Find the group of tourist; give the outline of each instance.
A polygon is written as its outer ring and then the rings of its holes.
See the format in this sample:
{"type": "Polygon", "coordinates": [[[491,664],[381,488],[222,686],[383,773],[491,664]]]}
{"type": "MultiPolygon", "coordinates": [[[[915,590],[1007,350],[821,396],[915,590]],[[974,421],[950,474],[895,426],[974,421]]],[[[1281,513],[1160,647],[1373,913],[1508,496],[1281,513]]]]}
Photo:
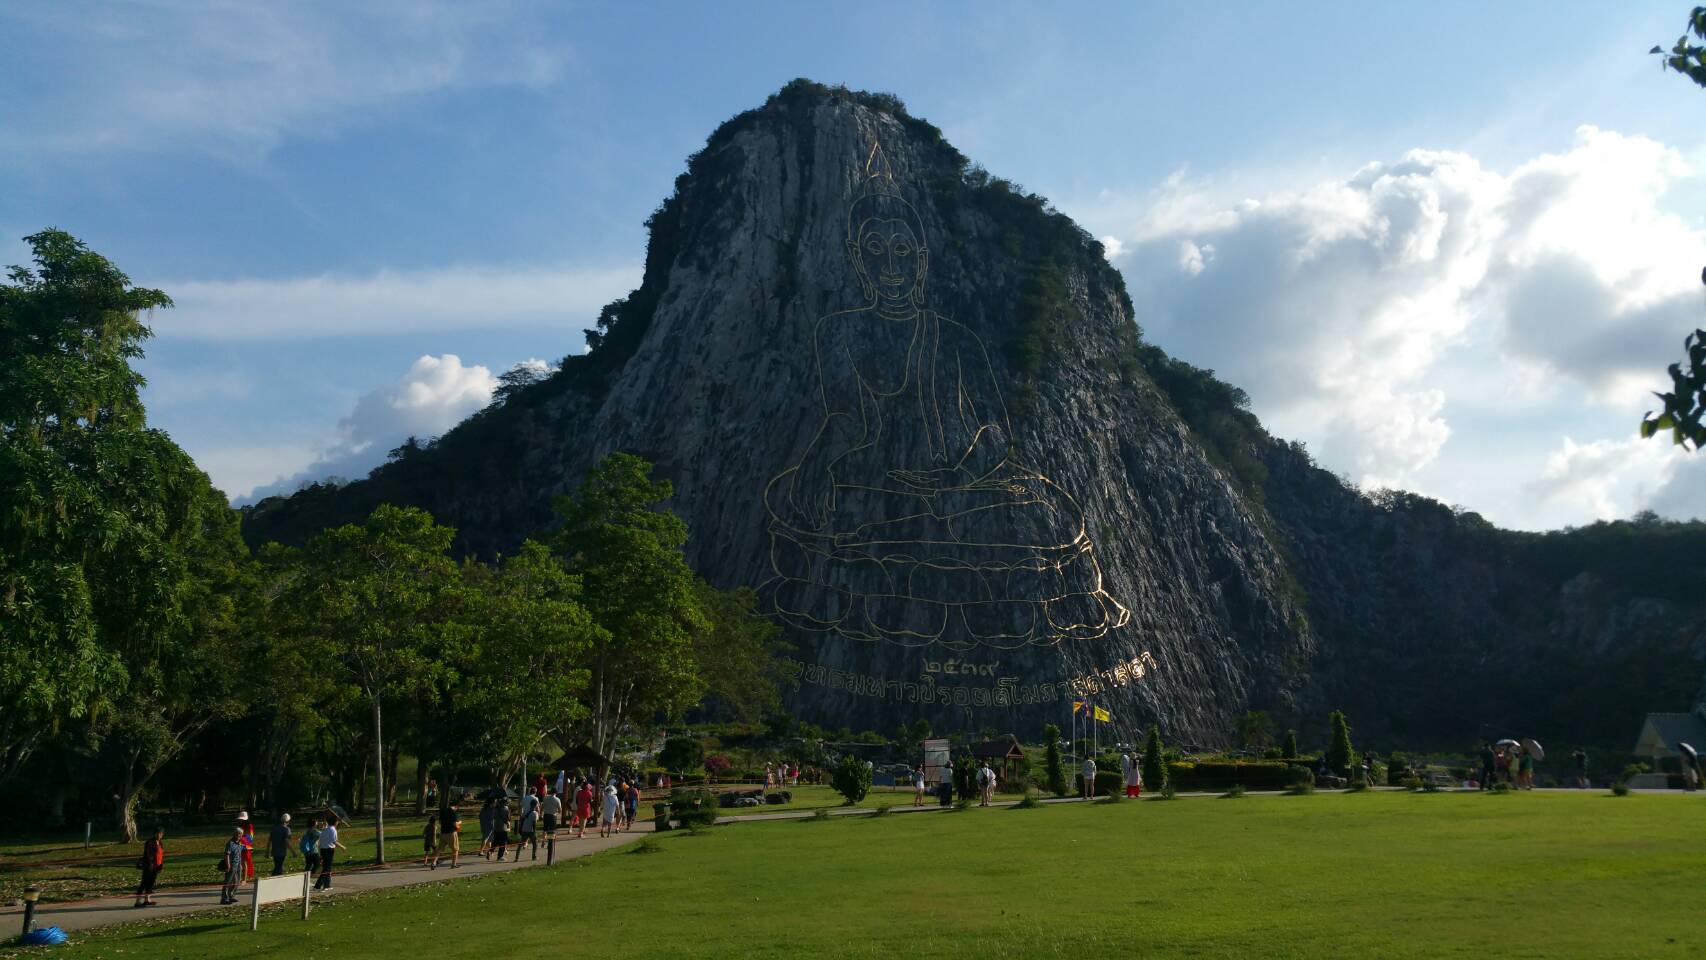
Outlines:
{"type": "MultiPolygon", "coordinates": [[[[631,829],[637,817],[641,791],[638,781],[613,777],[600,788],[591,777],[572,777],[560,770],[554,784],[549,784],[541,773],[513,811],[508,796],[488,796],[479,811],[481,841],[478,853],[486,859],[502,861],[514,845],[514,861],[519,861],[525,850],[537,861],[540,842],[555,839],[560,828],[574,831],[568,837],[579,840],[595,822],[601,838],[631,829]]],[[[433,870],[447,857],[452,868],[459,866],[461,819],[454,806],[446,803],[437,814],[427,818],[423,828],[424,862],[433,870]]]]}
{"type": "Polygon", "coordinates": [[[1480,754],[1480,768],[1477,786],[1483,790],[1490,790],[1498,783],[1508,784],[1512,789],[1531,790],[1534,785],[1534,754],[1520,743],[1512,741],[1503,741],[1497,744],[1484,744],[1480,754]]]}
{"type": "MultiPolygon", "coordinates": [[[[330,889],[337,850],[349,850],[339,840],[337,815],[328,813],[324,819],[314,819],[299,840],[293,837],[290,813],[283,813],[269,834],[268,854],[273,861],[272,876],[284,875],[286,859],[295,851],[304,858],[306,872],[316,875],[315,889],[330,889]]],[[[221,876],[220,904],[237,903],[237,889],[256,877],[254,861],[254,824],[247,811],[241,811],[224,845],[218,869],[221,876]]],[[[154,894],[166,861],[165,830],[156,826],[145,843],[137,864],[141,876],[132,907],[140,908],[158,905],[154,894]]]]}
{"type": "Polygon", "coordinates": [[[776,764],[766,763],[765,768],[765,788],[796,787],[800,784],[801,767],[796,763],[786,762],[776,764]]]}

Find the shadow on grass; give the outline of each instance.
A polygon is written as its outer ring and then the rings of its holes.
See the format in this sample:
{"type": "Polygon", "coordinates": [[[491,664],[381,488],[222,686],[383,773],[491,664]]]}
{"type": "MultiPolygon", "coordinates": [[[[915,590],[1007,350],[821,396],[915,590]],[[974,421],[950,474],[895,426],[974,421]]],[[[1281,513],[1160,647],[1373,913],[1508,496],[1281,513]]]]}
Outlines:
{"type": "Polygon", "coordinates": [[[208,932],[229,927],[231,923],[204,923],[191,926],[185,926],[163,929],[139,935],[137,939],[147,939],[178,936],[208,932]]]}

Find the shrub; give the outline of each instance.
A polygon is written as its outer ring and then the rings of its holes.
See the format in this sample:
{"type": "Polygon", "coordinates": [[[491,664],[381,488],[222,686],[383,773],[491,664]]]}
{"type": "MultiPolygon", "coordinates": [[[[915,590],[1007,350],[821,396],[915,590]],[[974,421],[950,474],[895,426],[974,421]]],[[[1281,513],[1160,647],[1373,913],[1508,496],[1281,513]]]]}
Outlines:
{"type": "Polygon", "coordinates": [[[1169,785],[1167,764],[1163,755],[1163,747],[1157,725],[1152,724],[1147,734],[1141,769],[1144,785],[1152,790],[1159,791],[1169,785]]]}
{"type": "Polygon", "coordinates": [[[1421,783],[1421,788],[1422,792],[1433,793],[1443,792],[1441,786],[1432,779],[1424,779],[1421,783]]]}
{"type": "Polygon", "coordinates": [[[1014,809],[1037,809],[1044,806],[1038,797],[1033,793],[1027,792],[1024,797],[1014,805],[1014,809]]]}
{"type": "MultiPolygon", "coordinates": [[[[1115,789],[1099,796],[1096,802],[1102,804],[1112,804],[1122,802],[1124,798],[1122,789],[1115,789]]],[[[1100,776],[1098,776],[1098,784],[1100,781],[1100,776]]]]}
{"type": "Polygon", "coordinates": [[[1326,756],[1327,763],[1332,770],[1342,776],[1348,776],[1354,755],[1348,722],[1342,711],[1334,710],[1329,717],[1331,731],[1326,756]]]}
{"type": "Polygon", "coordinates": [[[1409,781],[1416,778],[1415,773],[1408,761],[1402,754],[1394,753],[1387,759],[1385,783],[1390,786],[1408,785],[1409,781]]]}
{"type": "Polygon", "coordinates": [[[1313,795],[1316,791],[1313,781],[1302,782],[1294,785],[1285,791],[1288,795],[1299,796],[1313,795]]]}
{"type": "Polygon", "coordinates": [[[1630,789],[1626,782],[1619,781],[1612,785],[1611,791],[1614,796],[1623,797],[1629,795],[1630,789]]]}
{"type": "Polygon", "coordinates": [[[864,799],[870,789],[872,777],[871,769],[866,762],[849,753],[840,762],[833,773],[832,784],[835,790],[845,798],[845,805],[853,805],[864,799]]]}
{"type": "Polygon", "coordinates": [[[1506,781],[1499,781],[1492,785],[1489,792],[1499,794],[1503,794],[1511,792],[1512,788],[1510,783],[1506,781]]]}
{"type": "Polygon", "coordinates": [[[1165,783],[1160,790],[1154,792],[1149,798],[1150,800],[1163,801],[1168,801],[1176,799],[1177,795],[1176,789],[1172,783],[1165,783]]]}
{"type": "Polygon", "coordinates": [[[1245,794],[1245,789],[1243,785],[1239,784],[1235,784],[1221,795],[1221,799],[1233,799],[1242,798],[1245,794]]]}
{"type": "Polygon", "coordinates": [[[1193,789],[1223,791],[1237,783],[1249,788],[1278,790],[1294,784],[1296,775],[1291,772],[1301,767],[1276,760],[1230,761],[1210,760],[1206,761],[1176,761],[1166,764],[1167,781],[1185,789],[1193,789]]]}
{"type": "Polygon", "coordinates": [[[816,822],[828,821],[832,817],[827,808],[817,808],[809,820],[816,822]]]}
{"type": "Polygon", "coordinates": [[[971,809],[973,805],[973,801],[970,795],[963,795],[956,798],[953,803],[951,809],[956,812],[963,812],[971,809]]]}
{"type": "Polygon", "coordinates": [[[712,791],[701,789],[679,789],[672,791],[669,802],[670,814],[685,828],[691,829],[708,827],[716,822],[719,799],[712,791]]]}
{"type": "Polygon", "coordinates": [[[1281,746],[1280,755],[1282,759],[1295,759],[1298,755],[1298,743],[1296,730],[1288,730],[1281,746]]]}
{"type": "Polygon", "coordinates": [[[1067,792],[1067,783],[1059,747],[1060,733],[1058,726],[1051,723],[1044,726],[1045,752],[1045,775],[1047,788],[1059,796],[1065,796],[1067,792]]]}
{"type": "Polygon", "coordinates": [[[661,852],[663,849],[659,843],[653,838],[645,838],[631,848],[629,852],[633,854],[651,854],[661,852]]]}
{"type": "MultiPolygon", "coordinates": [[[[1095,778],[1095,792],[1099,798],[1110,794],[1123,792],[1124,787],[1121,774],[1116,771],[1109,771],[1098,769],[1095,778]]],[[[1074,777],[1074,784],[1081,792],[1083,785],[1083,775],[1079,774],[1074,777]]]]}
{"type": "Polygon", "coordinates": [[[880,804],[873,809],[872,817],[881,817],[889,815],[892,807],[888,804],[880,804]]]}
{"type": "Polygon", "coordinates": [[[732,763],[726,755],[714,754],[704,758],[702,765],[709,777],[716,778],[731,767],[732,763]]]}
{"type": "Polygon", "coordinates": [[[1411,791],[1418,791],[1422,789],[1425,782],[1423,778],[1411,772],[1409,776],[1405,777],[1401,785],[1411,791]]]}
{"type": "Polygon", "coordinates": [[[1366,792],[1372,789],[1369,783],[1365,780],[1360,779],[1350,784],[1346,789],[1346,792],[1366,792]]]}

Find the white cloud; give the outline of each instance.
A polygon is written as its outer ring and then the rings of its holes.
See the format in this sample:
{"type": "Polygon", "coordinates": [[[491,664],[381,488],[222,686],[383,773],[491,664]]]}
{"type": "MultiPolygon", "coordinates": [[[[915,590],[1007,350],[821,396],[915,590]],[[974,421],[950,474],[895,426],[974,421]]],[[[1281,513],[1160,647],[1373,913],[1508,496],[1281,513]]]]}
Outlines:
{"type": "MultiPolygon", "coordinates": [[[[1176,172],[1128,227],[1121,262],[1142,324],[1159,344],[1249,390],[1257,411],[1277,434],[1307,441],[1326,465],[1370,486],[1413,486],[1417,476],[1437,473],[1454,433],[1486,443],[1476,431],[1512,428],[1484,415],[1502,405],[1557,419],[1551,435],[1604,436],[1608,417],[1633,429],[1686,330],[1701,324],[1700,264],[1706,261],[1706,234],[1666,209],[1665,192],[1698,182],[1678,151],[1652,140],[1582,126],[1571,148],[1498,172],[1462,152],[1413,150],[1395,161],[1369,164],[1346,178],[1254,200],[1225,196],[1176,172]]],[[[1611,511],[1627,514],[1651,499],[1676,470],[1667,452],[1635,455],[1623,441],[1572,442],[1548,460],[1543,446],[1533,452],[1533,491],[1578,522],[1611,511]],[[1644,487],[1633,480],[1641,466],[1662,470],[1644,487]]],[[[1528,526],[1534,517],[1506,515],[1504,520],[1528,526]]],[[[1523,479],[1506,476],[1492,480],[1518,487],[1523,479]]]]}
{"type": "Polygon", "coordinates": [[[349,116],[383,105],[464,86],[539,87],[555,82],[570,55],[561,44],[546,43],[546,25],[506,3],[461,4],[434,0],[394,0],[363,4],[150,2],[124,4],[75,2],[19,6],[9,12],[15,33],[28,28],[45,42],[63,44],[66,54],[57,82],[39,87],[41,96],[21,110],[8,131],[7,145],[21,152],[83,152],[193,146],[210,152],[246,156],[262,155],[291,135],[324,136],[339,129],[349,116]]]}
{"type": "Polygon", "coordinates": [[[1636,438],[1579,443],[1566,435],[1561,444],[1548,458],[1541,476],[1524,484],[1524,491],[1537,499],[1542,506],[1566,516],[1605,520],[1628,516],[1630,503],[1646,502],[1657,488],[1663,486],[1677,466],[1678,460],[1669,447],[1636,438]]]}
{"type": "MultiPolygon", "coordinates": [[[[287,478],[280,478],[252,490],[245,499],[258,499],[274,493],[290,492],[307,482],[329,478],[358,479],[384,462],[389,452],[411,435],[422,440],[440,435],[489,403],[499,381],[484,365],[464,366],[457,355],[421,356],[400,380],[359,397],[351,413],[340,421],[336,433],[303,470],[287,478]]],[[[223,475],[209,470],[219,480],[223,475]]],[[[233,482],[233,490],[243,490],[233,482]]]]}
{"type": "Polygon", "coordinates": [[[364,277],[317,276],[267,280],[161,282],[155,285],[172,291],[176,307],[153,314],[151,324],[157,337],[222,341],[327,338],[390,333],[450,330],[558,327],[576,331],[590,325],[600,307],[638,285],[641,272],[639,266],[606,268],[454,266],[421,271],[384,271],[364,277]]]}

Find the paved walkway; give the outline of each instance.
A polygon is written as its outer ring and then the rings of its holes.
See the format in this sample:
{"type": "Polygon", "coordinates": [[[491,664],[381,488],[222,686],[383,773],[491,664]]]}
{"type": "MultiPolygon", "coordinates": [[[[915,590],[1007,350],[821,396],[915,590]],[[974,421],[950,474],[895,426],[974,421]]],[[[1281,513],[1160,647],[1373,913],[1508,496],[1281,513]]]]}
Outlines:
{"type": "MultiPolygon", "coordinates": [[[[246,921],[251,908],[250,887],[240,888],[238,904],[222,906],[218,903],[220,886],[216,885],[174,888],[156,893],[157,906],[137,909],[130,895],[60,903],[38,904],[35,921],[38,927],[54,925],[71,932],[141,920],[229,910],[233,922],[246,921]]],[[[524,852],[520,861],[509,859],[500,864],[464,849],[460,867],[452,870],[445,861],[434,871],[415,859],[386,866],[335,872],[331,891],[316,891],[311,899],[456,879],[546,865],[546,850],[542,843],[535,862],[524,852]]],[[[650,821],[640,821],[631,831],[604,838],[591,834],[579,840],[558,838],[555,854],[557,860],[574,859],[630,843],[652,833],[650,821]]],[[[0,907],[0,930],[15,932],[20,928],[23,907],[0,907]]]]}

